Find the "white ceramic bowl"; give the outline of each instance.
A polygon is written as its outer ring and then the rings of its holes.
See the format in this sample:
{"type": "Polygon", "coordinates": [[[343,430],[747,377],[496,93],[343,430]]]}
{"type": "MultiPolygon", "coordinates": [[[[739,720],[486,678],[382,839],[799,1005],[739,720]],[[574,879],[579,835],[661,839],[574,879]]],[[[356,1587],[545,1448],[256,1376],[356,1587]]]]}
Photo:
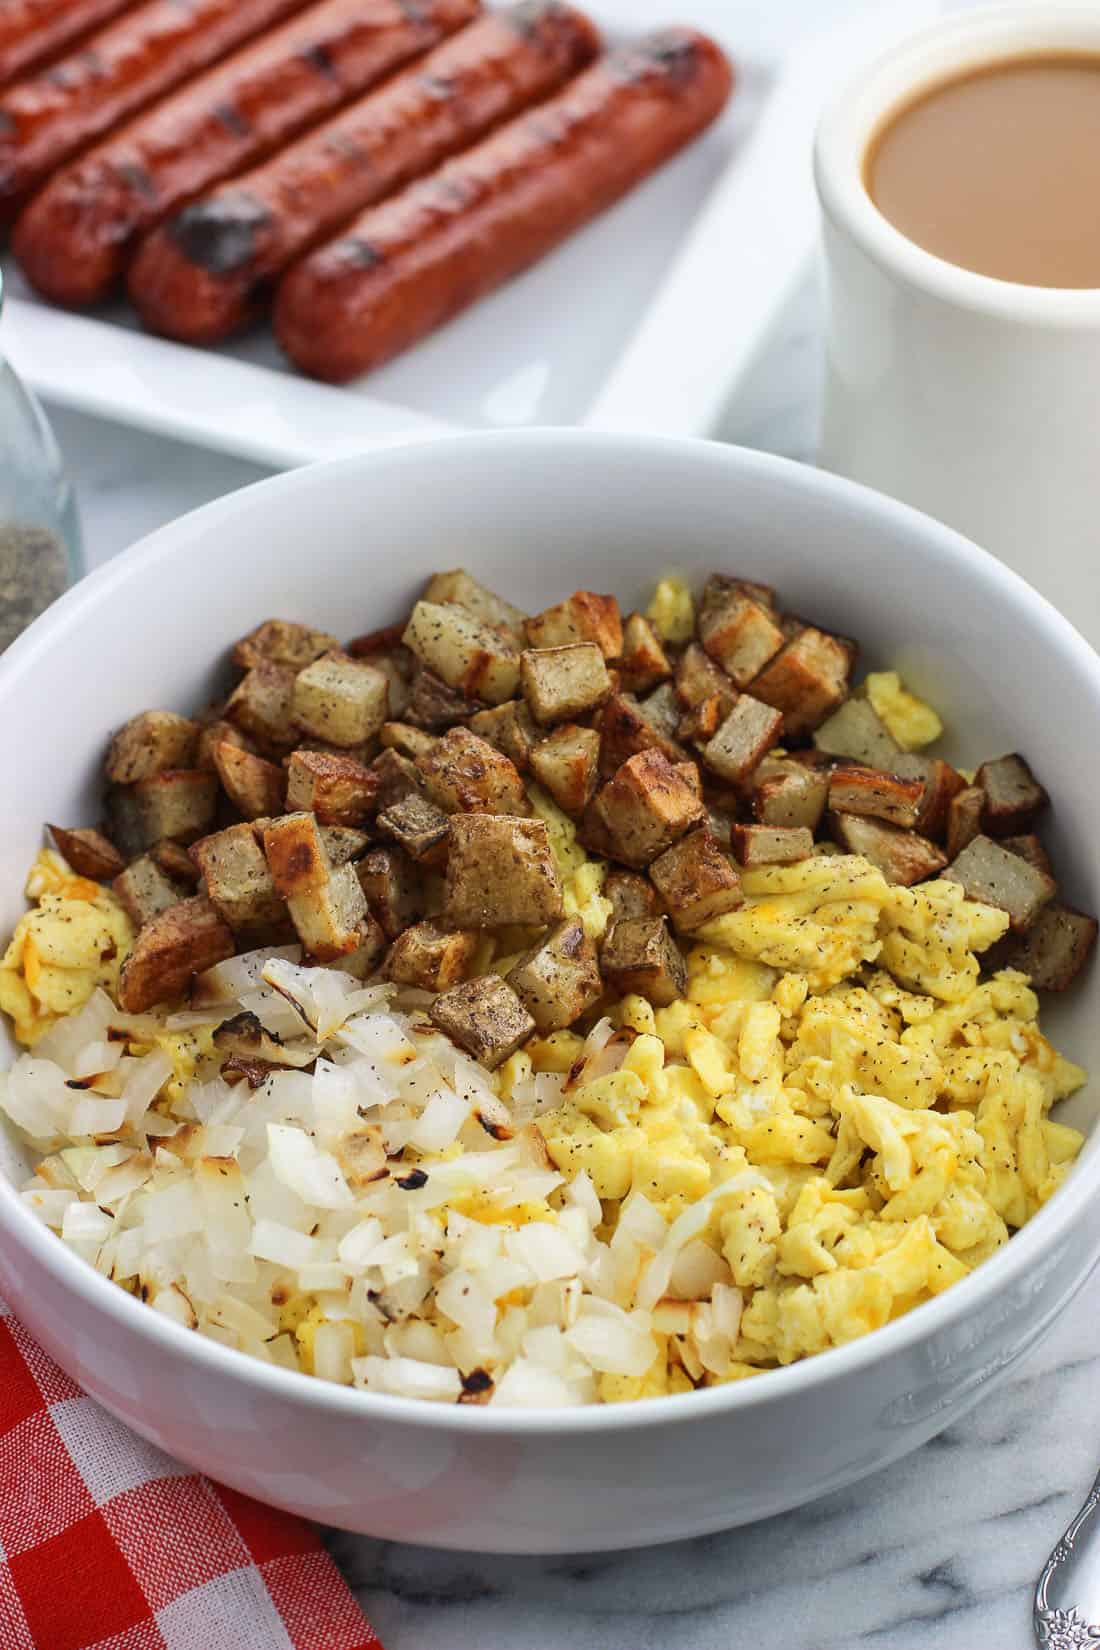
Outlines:
{"type": "MultiPolygon", "coordinates": [[[[429,571],[460,564],[532,609],[585,585],[640,602],[658,574],[674,567],[696,577],[717,566],[774,582],[791,606],[864,641],[868,663],[896,663],[954,724],[959,761],[1018,748],[1028,753],[1056,800],[1049,839],[1072,899],[1100,907],[1100,778],[1089,754],[1090,730],[1100,723],[1100,662],[1067,623],[1009,571],[938,524],[869,491],[790,463],[718,445],[547,430],[479,435],[389,450],[268,480],[175,522],[87,580],[38,622],[0,663],[0,717],[7,782],[0,818],[0,926],[8,929],[22,911],[21,884],[46,818],[69,824],[96,819],[96,780],[107,732],[142,706],[196,707],[211,689],[227,644],[269,614],[307,619],[346,636],[397,618],[429,571]]],[[[771,1515],[884,1466],[956,1419],[1036,1342],[1078,1289],[1100,1251],[1099,1145],[1093,1137],[1068,1184],[1007,1249],[947,1294],[858,1343],[743,1384],[616,1408],[526,1413],[428,1405],[341,1389],[255,1362],[176,1327],[96,1275],[20,1207],[8,1183],[26,1168],[9,1140],[0,1177],[0,1290],[53,1357],[111,1410],[170,1453],[259,1498],[374,1536],[486,1551],[589,1551],[677,1538],[771,1515]]],[[[1087,978],[1048,1016],[1054,1032],[1076,1058],[1100,1063],[1096,988],[1087,978]]],[[[1088,1126],[1097,1103],[1085,1092],[1065,1112],[1088,1126]]]]}

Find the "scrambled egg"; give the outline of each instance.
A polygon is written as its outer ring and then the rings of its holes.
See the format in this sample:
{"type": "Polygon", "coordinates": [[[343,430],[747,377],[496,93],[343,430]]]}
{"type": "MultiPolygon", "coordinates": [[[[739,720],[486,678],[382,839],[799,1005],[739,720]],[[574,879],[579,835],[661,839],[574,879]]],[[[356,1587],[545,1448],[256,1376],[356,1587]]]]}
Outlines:
{"type": "Polygon", "coordinates": [[[942,737],[943,727],[939,717],[931,707],[906,691],[897,672],[869,673],[865,684],[866,694],[874,711],[903,750],[915,752],[942,737]]]}

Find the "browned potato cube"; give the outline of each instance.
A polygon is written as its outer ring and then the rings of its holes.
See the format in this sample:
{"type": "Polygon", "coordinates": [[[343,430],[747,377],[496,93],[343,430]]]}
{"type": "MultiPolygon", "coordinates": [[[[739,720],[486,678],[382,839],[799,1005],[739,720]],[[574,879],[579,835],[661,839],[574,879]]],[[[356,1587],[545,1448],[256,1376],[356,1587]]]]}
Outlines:
{"type": "Polygon", "coordinates": [[[668,931],[666,917],[626,919],[616,922],[604,944],[600,960],[605,981],[620,995],[635,993],[645,997],[655,1006],[666,1006],[686,993],[687,971],[683,957],[668,931]]]}
{"type": "Polygon", "coordinates": [[[186,888],[194,888],[200,880],[200,872],[188,849],[181,844],[170,840],[165,840],[153,845],[149,851],[150,857],[167,876],[180,883],[186,888]]]}
{"type": "Polygon", "coordinates": [[[325,653],[339,648],[339,641],[330,635],[296,622],[273,619],[265,622],[235,644],[232,655],[234,663],[244,671],[266,663],[270,663],[297,672],[325,653]]]}
{"type": "Polygon", "coordinates": [[[218,743],[227,742],[241,749],[255,753],[255,745],[234,723],[219,718],[203,725],[199,734],[195,762],[195,767],[209,771],[215,771],[214,751],[218,743]]]}
{"type": "Polygon", "coordinates": [[[1017,854],[1035,868],[1049,875],[1053,875],[1053,867],[1049,856],[1038,835],[1033,832],[1022,835],[1002,838],[1002,845],[1011,852],[1017,854]]]}
{"type": "Polygon", "coordinates": [[[287,770],[286,802],[289,809],[312,811],[321,823],[354,826],[362,822],[374,808],[381,784],[378,774],[350,757],[299,750],[291,754],[287,770]]]}
{"type": "Polygon", "coordinates": [[[535,777],[565,812],[575,814],[583,812],[595,791],[600,753],[600,735],[596,730],[568,723],[559,726],[536,747],[532,755],[531,766],[535,777]]]}
{"type": "Polygon", "coordinates": [[[323,845],[315,816],[307,812],[295,812],[267,822],[263,830],[263,849],[276,892],[284,898],[315,892],[328,881],[330,873],[329,861],[323,845]]]}
{"type": "Polygon", "coordinates": [[[623,629],[620,675],[624,690],[634,693],[644,693],[672,675],[672,665],[657,635],[648,619],[638,612],[629,614],[623,629]]]}
{"type": "Polygon", "coordinates": [[[368,847],[370,839],[367,833],[353,827],[320,824],[319,834],[331,867],[335,867],[358,860],[368,847]]]}
{"type": "Polygon", "coordinates": [[[688,931],[741,905],[743,900],[740,878],[707,825],[691,832],[652,862],[649,874],[676,927],[688,931]]]}
{"type": "Polygon", "coordinates": [[[648,878],[637,873],[612,867],[605,880],[602,891],[603,895],[612,905],[611,924],[624,919],[657,916],[661,915],[661,905],[655,888],[648,878]]]}
{"type": "Polygon", "coordinates": [[[943,759],[902,752],[893,760],[893,771],[903,777],[920,779],[924,787],[916,828],[922,834],[935,840],[943,840],[947,832],[948,812],[952,799],[966,788],[966,781],[958,771],[943,759]]]}
{"type": "Polygon", "coordinates": [[[924,794],[924,784],[918,779],[905,779],[897,775],[859,766],[846,766],[832,771],[829,786],[829,807],[835,811],[880,818],[904,828],[913,828],[918,819],[924,794]]]}
{"type": "Polygon", "coordinates": [[[779,827],[762,824],[735,824],[731,824],[731,845],[738,862],[746,868],[768,864],[788,864],[800,862],[812,855],[814,843],[812,831],[805,827],[779,827]]]}
{"type": "Polygon", "coordinates": [[[311,890],[287,897],[287,905],[290,916],[304,949],[318,960],[333,960],[355,952],[363,945],[372,926],[354,864],[346,864],[330,871],[326,881],[311,890]]]}
{"type": "Polygon", "coordinates": [[[262,660],[247,673],[231,695],[225,706],[225,718],[253,739],[262,748],[276,753],[292,748],[299,737],[292,719],[292,703],[296,678],[294,670],[262,660]]]}
{"type": "Polygon", "coordinates": [[[391,750],[411,761],[432,749],[437,741],[437,735],[409,723],[389,721],[383,724],[379,737],[383,750],[391,750]]]}
{"type": "Polygon", "coordinates": [[[330,652],[299,672],[293,683],[292,714],[294,724],[305,733],[340,747],[356,746],[368,740],[379,731],[388,714],[388,685],[386,677],[372,665],[338,652],[330,652]]]}
{"type": "Polygon", "coordinates": [[[1052,900],[1039,913],[1031,929],[1025,934],[1011,939],[998,953],[998,966],[1017,969],[1029,975],[1035,989],[1061,991],[1066,989],[1080,973],[1096,942],[1098,925],[1096,919],[1052,900]]]}
{"type": "Polygon", "coordinates": [[[140,930],[131,953],[122,966],[119,985],[119,1005],[126,1013],[142,1013],[158,1004],[182,997],[192,977],[235,954],[234,934],[205,897],[197,896],[174,904],[140,930]]]}
{"type": "Polygon", "coordinates": [[[565,919],[520,958],[506,977],[531,1016],[537,1029],[544,1033],[569,1026],[600,998],[603,989],[594,942],[586,936],[581,920],[575,917],[565,919]]]}
{"type": "Polygon", "coordinates": [[[778,828],[805,828],[815,832],[825,811],[829,789],[828,773],[792,766],[786,770],[761,780],[753,789],[752,802],[754,817],[762,824],[778,828]]]}
{"type": "Polygon", "coordinates": [[[547,926],[562,916],[562,892],[546,825],[541,821],[501,815],[456,815],[451,821],[451,835],[443,910],[448,921],[460,927],[493,927],[506,925],[547,926]]]}
{"type": "Polygon", "coordinates": [[[689,759],[673,764],[673,768],[684,784],[702,802],[704,795],[704,784],[699,764],[689,759]]]}
{"type": "MultiPolygon", "coordinates": [[[[392,719],[403,717],[407,712],[411,697],[415,660],[405,647],[398,646],[390,652],[381,652],[369,656],[369,663],[385,677],[387,684],[387,714],[392,719]]],[[[361,655],[352,653],[353,658],[361,655]]]]}
{"type": "Polygon", "coordinates": [[[722,696],[715,694],[684,713],[679,722],[677,730],[677,738],[685,743],[702,745],[709,741],[717,731],[728,712],[725,708],[722,696]]]}
{"type": "Polygon", "coordinates": [[[576,718],[599,706],[611,693],[611,684],[601,650],[594,643],[578,643],[558,647],[525,650],[521,657],[520,664],[523,692],[534,720],[544,726],[576,718]]]}
{"type": "Polygon", "coordinates": [[[605,660],[617,660],[623,651],[623,632],[618,601],[612,596],[599,594],[589,591],[577,591],[565,601],[527,620],[525,627],[528,646],[534,649],[550,649],[578,643],[591,643],[598,647],[605,660]]]}
{"type": "Polygon", "coordinates": [[[195,759],[199,734],[198,724],[173,712],[152,710],[141,713],[130,720],[112,739],[105,765],[107,779],[114,784],[129,784],[149,778],[165,769],[188,769],[195,759]]]}
{"type": "Polygon", "coordinates": [[[895,760],[901,753],[901,749],[867,699],[850,698],[822,723],[812,738],[816,748],[829,754],[850,758],[867,767],[890,772],[902,771],[895,766],[895,760]]]}
{"type": "Polygon", "coordinates": [[[393,982],[435,992],[443,992],[465,977],[473,963],[479,942],[477,932],[450,929],[434,921],[423,921],[405,929],[396,939],[389,952],[384,971],[393,982]]]}
{"type": "Polygon", "coordinates": [[[278,895],[266,861],[251,824],[239,824],[203,838],[192,846],[191,853],[202,875],[207,896],[220,915],[236,933],[265,931],[279,927],[288,919],[285,904],[278,895]]]}
{"type": "Polygon", "coordinates": [[[376,806],[379,812],[385,811],[395,803],[410,795],[423,794],[423,781],[414,762],[394,748],[387,748],[371,763],[371,772],[375,775],[376,787],[376,806]]]}
{"type": "Polygon", "coordinates": [[[737,687],[745,687],[783,646],[783,633],[766,610],[741,591],[731,589],[702,610],[699,620],[699,635],[705,650],[726,672],[737,687]]]}
{"type": "Polygon", "coordinates": [[[454,603],[466,610],[478,620],[504,634],[511,642],[522,646],[526,616],[522,611],[479,583],[464,568],[433,574],[423,593],[424,601],[437,604],[454,603]]]}
{"type": "Polygon", "coordinates": [[[721,777],[736,785],[742,784],[770,748],[778,742],[784,723],[782,713],[747,694],[742,694],[717,732],[703,748],[702,755],[708,766],[721,777]]]}
{"type": "Polygon", "coordinates": [[[1013,932],[1025,932],[1033,925],[1041,910],[1055,895],[1058,886],[1053,879],[987,836],[977,835],[941,873],[942,877],[961,884],[968,896],[1007,912],[1013,932]]]}
{"type": "Polygon", "coordinates": [[[469,729],[509,758],[521,773],[528,771],[532,752],[543,734],[536,726],[524,700],[508,700],[502,705],[477,711],[469,720],[469,729]]]}
{"type": "Polygon", "coordinates": [[[421,774],[429,799],[446,812],[475,812],[529,814],[530,806],[518,770],[508,757],[466,727],[454,727],[436,742],[432,749],[416,758],[415,765],[421,774]]]}
{"type": "Polygon", "coordinates": [[[792,740],[814,731],[845,698],[853,661],[850,649],[843,640],[808,626],[785,645],[752,683],[753,697],[783,712],[785,733],[792,740]]]}
{"type": "Polygon", "coordinates": [[[413,674],[404,713],[408,725],[432,734],[439,733],[455,725],[468,723],[481,707],[480,701],[468,697],[448,685],[430,671],[418,664],[413,674]]]}
{"type": "Polygon", "coordinates": [[[405,626],[404,620],[391,625],[381,627],[353,638],[344,650],[353,657],[372,657],[385,653],[405,662],[411,670],[412,654],[402,645],[402,636],[405,626]]]}
{"type": "Polygon", "coordinates": [[[627,759],[647,749],[657,749],[673,764],[682,761],[686,754],[682,746],[659,730],[645,715],[635,700],[625,694],[612,694],[595,720],[600,739],[599,768],[604,777],[611,777],[627,759]]]}
{"type": "Polygon", "coordinates": [[[113,891],[136,928],[140,928],[155,917],[185,897],[185,890],[165,874],[149,855],[144,855],[135,860],[115,877],[112,885],[113,891]]]}
{"type": "Polygon", "coordinates": [[[955,859],[963,850],[981,831],[981,820],[985,802],[984,792],[977,786],[966,787],[952,797],[948,805],[946,820],[946,848],[949,859],[955,859]]]}
{"type": "Polygon", "coordinates": [[[437,998],[429,1010],[429,1016],[436,1026],[483,1065],[493,1070],[512,1054],[534,1031],[535,1023],[514,990],[500,976],[491,974],[452,987],[437,998]]]}
{"type": "Polygon", "coordinates": [[[975,783],[985,796],[981,827],[987,834],[999,837],[1026,832],[1049,803],[1048,794],[1036,780],[1025,760],[1018,755],[1013,754],[983,764],[976,774],[975,783]]]}
{"type": "Polygon", "coordinates": [[[96,881],[110,881],[124,869],[125,862],[112,842],[98,830],[87,828],[68,830],[52,825],[47,825],[58,851],[75,874],[96,881]]]}
{"type": "Polygon", "coordinates": [[[201,770],[162,770],[149,778],[135,783],[133,793],[139,808],[146,842],[151,843],[167,838],[186,843],[193,841],[207,830],[214,817],[217,803],[217,780],[215,775],[201,770]]]}
{"type": "Polygon", "coordinates": [[[658,731],[670,740],[675,739],[681,715],[681,708],[674,684],[669,681],[663,683],[639,702],[639,711],[658,731]]]}
{"type": "Polygon", "coordinates": [[[500,633],[454,603],[441,604],[422,600],[415,605],[402,638],[405,644],[435,675],[467,697],[480,699],[490,704],[499,704],[515,696],[519,678],[519,654],[500,633]]]}
{"type": "Polygon", "coordinates": [[[697,642],[692,642],[685,650],[676,666],[675,685],[677,697],[682,707],[692,709],[717,696],[722,706],[722,720],[727,715],[737,699],[737,690],[729,677],[697,642]]]}
{"type": "Polygon", "coordinates": [[[105,795],[106,832],[125,863],[136,857],[151,845],[151,840],[146,834],[144,815],[132,786],[110,786],[105,795]]]}
{"type": "Polygon", "coordinates": [[[909,886],[934,876],[944,868],[947,858],[937,845],[912,830],[904,830],[877,820],[853,815],[836,814],[830,821],[836,841],[849,852],[861,856],[879,869],[887,882],[896,885],[909,886]]]}
{"type": "Polygon", "coordinates": [[[713,573],[706,580],[699,601],[700,617],[722,601],[733,591],[747,596],[772,615],[778,615],[778,605],[775,591],[772,586],[739,577],[713,573]]]}
{"type": "Polygon", "coordinates": [[[402,850],[394,846],[372,848],[357,864],[357,874],[371,913],[378,922],[387,940],[391,941],[423,916],[422,877],[402,850]]]}
{"type": "Polygon", "coordinates": [[[450,818],[426,798],[416,794],[409,794],[379,813],[377,820],[378,829],[385,836],[398,843],[413,860],[425,867],[440,867],[447,858],[452,836],[450,818]]]}
{"type": "Polygon", "coordinates": [[[614,857],[635,868],[644,867],[675,842],[703,817],[704,809],[700,798],[659,751],[646,750],[628,759],[600,791],[592,804],[593,812],[604,827],[612,845],[614,857]]]}
{"type": "Polygon", "coordinates": [[[224,741],[214,747],[214,760],[217,775],[230,800],[244,818],[253,819],[280,814],[284,806],[286,775],[280,767],[224,741]]]}

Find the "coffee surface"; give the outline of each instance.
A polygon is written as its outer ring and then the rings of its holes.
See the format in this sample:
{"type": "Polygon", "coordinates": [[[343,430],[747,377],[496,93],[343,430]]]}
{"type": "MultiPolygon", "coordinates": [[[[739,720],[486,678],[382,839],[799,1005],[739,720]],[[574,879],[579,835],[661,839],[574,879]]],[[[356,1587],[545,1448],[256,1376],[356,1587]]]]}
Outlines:
{"type": "Polygon", "coordinates": [[[953,264],[1008,281],[1043,287],[1100,288],[1100,54],[1047,54],[1001,61],[941,83],[890,115],[869,146],[863,175],[868,192],[881,213],[910,240],[953,264]]]}

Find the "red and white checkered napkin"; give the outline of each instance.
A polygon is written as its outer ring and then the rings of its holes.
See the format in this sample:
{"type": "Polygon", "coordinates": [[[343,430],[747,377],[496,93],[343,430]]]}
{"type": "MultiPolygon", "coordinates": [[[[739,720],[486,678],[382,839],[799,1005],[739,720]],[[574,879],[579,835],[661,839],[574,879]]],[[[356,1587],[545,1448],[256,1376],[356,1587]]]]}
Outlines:
{"type": "Polygon", "coordinates": [[[0,1650],[382,1650],[312,1526],[292,1515],[259,1504],[182,1467],[116,1421],[57,1368],[0,1301],[0,1650]]]}

